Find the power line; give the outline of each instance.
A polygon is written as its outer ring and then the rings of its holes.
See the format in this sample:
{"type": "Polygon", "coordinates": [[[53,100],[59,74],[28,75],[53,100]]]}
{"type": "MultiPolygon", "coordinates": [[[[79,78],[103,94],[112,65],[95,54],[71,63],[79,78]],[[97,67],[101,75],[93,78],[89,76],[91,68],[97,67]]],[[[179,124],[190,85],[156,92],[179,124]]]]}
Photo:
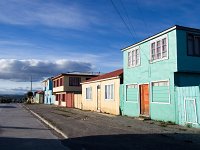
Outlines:
{"type": "Polygon", "coordinates": [[[145,27],[147,33],[147,28],[148,30],[147,26],[147,23],[145,22],[142,10],[139,5],[138,0],[135,0],[137,8],[142,17],[141,18],[145,27]]]}
{"type": "MultiPolygon", "coordinates": [[[[134,40],[134,36],[131,30],[131,29],[124,19],[117,7],[113,1],[114,0],[110,0],[113,6],[120,17],[123,22],[127,28],[128,30],[131,34],[134,40]]],[[[130,24],[132,24],[131,22],[129,18],[129,16],[121,0],[119,1],[121,2],[123,9],[124,7],[124,10],[127,16],[127,20],[128,19],[130,24]]],[[[149,59],[147,55],[140,49],[140,52],[143,53],[143,54],[146,58],[148,62],[149,60],[149,59]]],[[[132,28],[134,32],[134,29],[133,24],[132,27],[132,28]]],[[[134,41],[135,43],[135,40],[134,41]]]]}
{"type": "Polygon", "coordinates": [[[120,17],[126,27],[130,33],[135,43],[133,32],[132,34],[132,32],[128,25],[122,16],[120,12],[117,7],[113,1],[114,0],[110,0],[112,5],[113,5],[113,6],[117,13],[120,17]]]}
{"type": "Polygon", "coordinates": [[[130,25],[130,26],[132,29],[135,35],[136,38],[137,36],[137,35],[134,27],[131,21],[128,13],[125,6],[122,1],[123,0],[119,0],[121,4],[123,9],[124,9],[125,14],[130,25]]]}

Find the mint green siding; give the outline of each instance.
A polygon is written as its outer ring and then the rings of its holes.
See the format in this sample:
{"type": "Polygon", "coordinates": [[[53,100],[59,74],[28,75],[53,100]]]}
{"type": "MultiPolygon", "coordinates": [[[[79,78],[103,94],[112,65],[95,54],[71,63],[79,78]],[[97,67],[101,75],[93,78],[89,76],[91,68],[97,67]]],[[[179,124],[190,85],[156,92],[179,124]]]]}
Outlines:
{"type": "Polygon", "coordinates": [[[120,84],[120,114],[123,115],[124,105],[124,100],[123,102],[124,96],[124,85],[122,84],[120,84]]]}
{"type": "Polygon", "coordinates": [[[191,126],[200,128],[200,87],[198,86],[191,86],[189,87],[177,87],[176,90],[177,94],[178,108],[179,116],[178,114],[179,124],[184,125],[190,124],[191,126]]]}
{"type": "Polygon", "coordinates": [[[185,27],[175,26],[167,30],[166,30],[154,36],[129,47],[123,50],[123,56],[124,82],[124,86],[123,111],[123,115],[133,116],[137,117],[140,116],[140,92],[139,87],[143,84],[149,84],[149,114],[150,118],[155,120],[170,121],[183,125],[192,122],[192,126],[199,127],[200,121],[200,92],[199,88],[200,82],[200,57],[188,56],[187,53],[187,34],[195,32],[195,35],[198,34],[200,35],[200,30],[185,27]],[[168,58],[162,60],[151,62],[150,57],[151,43],[157,39],[158,39],[164,36],[167,37],[168,54],[168,58]],[[128,67],[128,52],[134,49],[140,49],[140,65],[135,67],[128,67]],[[131,84],[137,84],[139,88],[133,89],[127,89],[126,87],[131,84]],[[168,84],[154,84],[160,81],[168,81],[168,84]]]}
{"type": "MultiPolygon", "coordinates": [[[[153,119],[158,120],[171,121],[175,122],[175,113],[176,107],[175,109],[174,88],[174,74],[177,70],[177,53],[176,48],[177,50],[176,35],[176,30],[166,33],[167,34],[168,42],[168,59],[150,63],[150,50],[151,42],[153,39],[149,41],[140,44],[139,46],[141,59],[140,62],[140,66],[129,68],[127,64],[128,64],[128,53],[129,49],[123,52],[124,64],[124,85],[131,84],[136,84],[134,83],[141,84],[148,83],[149,85],[150,109],[150,117],[153,119]],[[166,94],[165,88],[162,95],[157,94],[159,93],[155,93],[155,90],[159,90],[160,89],[152,89],[151,82],[155,81],[159,81],[160,80],[168,80],[169,82],[169,98],[166,94]],[[168,104],[162,103],[164,102],[168,102],[168,104]],[[151,92],[154,90],[154,94],[151,92]],[[157,101],[159,102],[154,102],[157,101]]],[[[134,95],[128,94],[127,96],[127,92],[125,87],[124,89],[125,96],[124,101],[124,115],[132,116],[136,116],[136,117],[140,115],[140,101],[139,96],[138,96],[136,101],[127,101],[134,95]]]]}

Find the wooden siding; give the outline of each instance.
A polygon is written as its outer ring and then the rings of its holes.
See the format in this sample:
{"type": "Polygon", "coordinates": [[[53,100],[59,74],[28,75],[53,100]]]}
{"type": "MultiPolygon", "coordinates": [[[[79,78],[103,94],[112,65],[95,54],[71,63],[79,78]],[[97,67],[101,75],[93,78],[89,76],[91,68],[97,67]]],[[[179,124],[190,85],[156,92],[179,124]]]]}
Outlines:
{"type": "Polygon", "coordinates": [[[200,87],[198,86],[192,86],[188,87],[176,87],[177,96],[178,104],[178,118],[179,124],[184,125],[189,125],[191,126],[200,128],[200,87]]]}
{"type": "Polygon", "coordinates": [[[82,109],[82,94],[74,94],[74,107],[80,109],[82,109]]]}
{"type": "Polygon", "coordinates": [[[74,93],[66,93],[65,96],[66,103],[66,107],[71,108],[75,107],[74,106],[74,93]]]}

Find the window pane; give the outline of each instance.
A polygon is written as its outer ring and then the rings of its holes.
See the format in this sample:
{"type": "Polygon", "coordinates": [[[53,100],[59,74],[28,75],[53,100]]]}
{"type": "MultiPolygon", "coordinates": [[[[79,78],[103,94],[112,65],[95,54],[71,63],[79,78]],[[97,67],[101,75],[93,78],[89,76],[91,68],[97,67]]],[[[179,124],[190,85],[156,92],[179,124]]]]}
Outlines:
{"type": "Polygon", "coordinates": [[[131,66],[131,52],[128,52],[128,66],[131,66]]]}
{"type": "Polygon", "coordinates": [[[86,88],[86,99],[91,99],[92,97],[92,88],[90,87],[91,88],[86,88]]]}
{"type": "Polygon", "coordinates": [[[195,55],[200,56],[200,37],[195,37],[195,52],[194,50],[195,55]]]}
{"type": "Polygon", "coordinates": [[[69,86],[80,86],[81,78],[79,77],[69,77],[69,86]]]}
{"type": "Polygon", "coordinates": [[[161,58],[161,41],[157,41],[157,49],[156,54],[157,52],[156,58],[159,59],[161,58]]]}
{"type": "Polygon", "coordinates": [[[110,99],[113,99],[113,85],[110,85],[110,99]]]}
{"type": "Polygon", "coordinates": [[[155,60],[155,43],[154,41],[151,45],[151,59],[154,60],[155,60]]]}
{"type": "Polygon", "coordinates": [[[152,86],[169,86],[169,81],[162,81],[158,82],[154,82],[153,81],[152,86]]]}
{"type": "Polygon", "coordinates": [[[194,49],[194,40],[193,35],[189,34],[188,35],[187,39],[188,37],[188,55],[194,55],[194,51],[193,53],[194,49]]]}

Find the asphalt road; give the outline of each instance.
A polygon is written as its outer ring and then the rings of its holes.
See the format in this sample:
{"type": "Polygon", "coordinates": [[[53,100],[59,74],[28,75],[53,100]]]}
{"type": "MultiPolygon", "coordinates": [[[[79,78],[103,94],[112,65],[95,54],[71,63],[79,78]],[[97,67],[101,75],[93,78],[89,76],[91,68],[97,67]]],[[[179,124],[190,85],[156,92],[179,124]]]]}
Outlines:
{"type": "Polygon", "coordinates": [[[182,149],[191,150],[200,150],[200,129],[195,129],[183,127],[176,125],[169,125],[162,122],[158,122],[151,120],[142,121],[135,118],[122,116],[117,116],[100,113],[69,108],[59,107],[53,105],[34,104],[30,105],[25,105],[30,109],[38,114],[56,126],[64,132],[68,137],[68,139],[63,139],[61,142],[72,150],[158,150],[184,150],[182,149]]]}
{"type": "Polygon", "coordinates": [[[46,127],[37,119],[30,114],[22,105],[18,104],[0,104],[0,150],[36,150],[62,150],[67,149],[67,148],[63,146],[61,142],[56,136],[52,134],[51,130],[46,127]]]}

